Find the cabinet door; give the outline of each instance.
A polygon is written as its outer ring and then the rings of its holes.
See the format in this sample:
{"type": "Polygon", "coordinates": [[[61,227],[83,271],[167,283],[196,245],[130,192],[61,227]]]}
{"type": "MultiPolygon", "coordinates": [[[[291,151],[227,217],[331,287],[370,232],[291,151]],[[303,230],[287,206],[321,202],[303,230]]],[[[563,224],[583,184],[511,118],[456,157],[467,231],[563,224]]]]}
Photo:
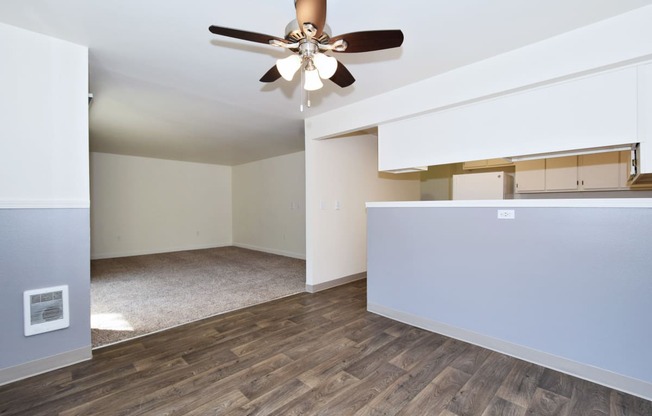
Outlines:
{"type": "Polygon", "coordinates": [[[578,189],[578,175],[577,156],[566,156],[546,159],[545,180],[547,191],[570,191],[578,189]]]}
{"type": "Polygon", "coordinates": [[[580,185],[582,190],[593,190],[618,189],[621,185],[620,179],[622,167],[620,163],[620,156],[619,152],[608,152],[604,153],[600,153],[584,155],[580,156],[580,185]]]}
{"type": "Polygon", "coordinates": [[[545,191],[545,159],[537,159],[539,160],[524,161],[515,163],[515,170],[516,192],[530,192],[545,191]]]}

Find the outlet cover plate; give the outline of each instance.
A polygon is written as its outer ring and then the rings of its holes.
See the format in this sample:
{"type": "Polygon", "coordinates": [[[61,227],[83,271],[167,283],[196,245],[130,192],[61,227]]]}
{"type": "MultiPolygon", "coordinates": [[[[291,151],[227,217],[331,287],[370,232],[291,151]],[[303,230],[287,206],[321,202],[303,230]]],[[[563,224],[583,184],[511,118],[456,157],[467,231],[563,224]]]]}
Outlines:
{"type": "Polygon", "coordinates": [[[511,209],[504,209],[502,210],[497,210],[497,218],[500,219],[515,219],[515,210],[511,209]]]}

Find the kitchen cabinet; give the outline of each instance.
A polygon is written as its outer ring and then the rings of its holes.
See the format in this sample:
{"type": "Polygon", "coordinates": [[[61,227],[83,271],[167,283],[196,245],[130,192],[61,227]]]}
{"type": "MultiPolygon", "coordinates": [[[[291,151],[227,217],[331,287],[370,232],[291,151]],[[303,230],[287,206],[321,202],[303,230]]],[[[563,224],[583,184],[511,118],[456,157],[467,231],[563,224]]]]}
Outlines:
{"type": "Polygon", "coordinates": [[[483,169],[488,168],[501,167],[508,166],[512,166],[515,164],[508,159],[502,158],[497,158],[493,159],[489,159],[465,162],[463,164],[463,170],[483,169]]]}
{"type": "Polygon", "coordinates": [[[621,187],[620,174],[621,167],[620,164],[620,152],[610,152],[606,153],[599,153],[579,156],[580,171],[579,184],[579,189],[584,190],[593,190],[616,189],[621,187]]]}
{"type": "Polygon", "coordinates": [[[578,160],[577,156],[569,156],[567,157],[560,157],[545,159],[545,191],[572,191],[578,189],[578,160]]]}
{"type": "Polygon", "coordinates": [[[515,163],[515,172],[516,192],[522,193],[531,192],[556,192],[622,190],[630,189],[627,185],[631,155],[629,151],[616,151],[600,153],[543,159],[515,163]]]}
{"type": "Polygon", "coordinates": [[[498,155],[511,156],[553,152],[565,149],[608,146],[626,140],[637,141],[637,68],[629,67],[548,85],[544,85],[463,105],[456,105],[442,111],[434,111],[378,125],[378,140],[379,170],[390,170],[416,166],[442,165],[468,160],[481,160],[498,155]]]}
{"type": "Polygon", "coordinates": [[[535,160],[525,161],[515,163],[515,180],[516,192],[540,192],[545,191],[545,159],[539,159],[535,160]]]}

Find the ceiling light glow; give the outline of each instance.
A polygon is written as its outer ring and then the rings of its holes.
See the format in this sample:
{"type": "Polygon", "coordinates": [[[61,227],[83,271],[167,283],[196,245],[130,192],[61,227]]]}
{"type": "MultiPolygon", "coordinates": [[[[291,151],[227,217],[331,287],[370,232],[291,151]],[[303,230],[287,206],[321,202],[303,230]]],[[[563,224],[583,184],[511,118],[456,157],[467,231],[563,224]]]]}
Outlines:
{"type": "Polygon", "coordinates": [[[318,71],[321,78],[324,79],[330,79],[335,73],[337,69],[338,64],[337,60],[333,57],[328,56],[322,53],[316,53],[313,57],[314,64],[318,71]]]}
{"type": "Polygon", "coordinates": [[[305,73],[305,78],[304,89],[308,91],[314,91],[319,89],[323,87],[323,85],[318,72],[314,67],[311,69],[306,68],[305,73]]]}
{"type": "Polygon", "coordinates": [[[293,79],[294,74],[298,71],[301,66],[302,58],[298,55],[293,54],[285,58],[277,60],[276,65],[278,70],[281,75],[285,80],[290,81],[293,79]]]}

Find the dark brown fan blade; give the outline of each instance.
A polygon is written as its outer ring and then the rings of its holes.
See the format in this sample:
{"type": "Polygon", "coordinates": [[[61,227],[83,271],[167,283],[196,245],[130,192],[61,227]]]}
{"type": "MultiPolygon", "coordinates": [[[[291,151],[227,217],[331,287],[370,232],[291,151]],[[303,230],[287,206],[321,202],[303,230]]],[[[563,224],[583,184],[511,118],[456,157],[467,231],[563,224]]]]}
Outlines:
{"type": "Polygon", "coordinates": [[[250,41],[259,43],[268,44],[270,40],[277,40],[286,43],[288,42],[284,39],[269,35],[246,31],[211,25],[209,29],[212,33],[233,38],[250,41]]]}
{"type": "Polygon", "coordinates": [[[299,27],[303,32],[303,23],[312,23],[317,30],[315,38],[319,38],[321,35],[325,26],[326,18],[326,0],[296,0],[295,4],[297,20],[299,27]]]}
{"type": "Polygon", "coordinates": [[[348,46],[344,53],[351,53],[366,52],[394,48],[402,45],[404,38],[403,34],[401,30],[379,30],[375,31],[368,31],[354,32],[334,37],[330,39],[329,43],[331,44],[341,39],[347,42],[348,46]]]}
{"type": "Polygon", "coordinates": [[[275,64],[274,66],[261,77],[260,82],[270,83],[275,81],[280,78],[281,78],[281,75],[278,70],[275,64]]]}
{"type": "Polygon", "coordinates": [[[340,62],[338,60],[338,65],[335,74],[329,79],[334,83],[343,88],[347,87],[354,83],[355,79],[345,66],[340,62]]]}

